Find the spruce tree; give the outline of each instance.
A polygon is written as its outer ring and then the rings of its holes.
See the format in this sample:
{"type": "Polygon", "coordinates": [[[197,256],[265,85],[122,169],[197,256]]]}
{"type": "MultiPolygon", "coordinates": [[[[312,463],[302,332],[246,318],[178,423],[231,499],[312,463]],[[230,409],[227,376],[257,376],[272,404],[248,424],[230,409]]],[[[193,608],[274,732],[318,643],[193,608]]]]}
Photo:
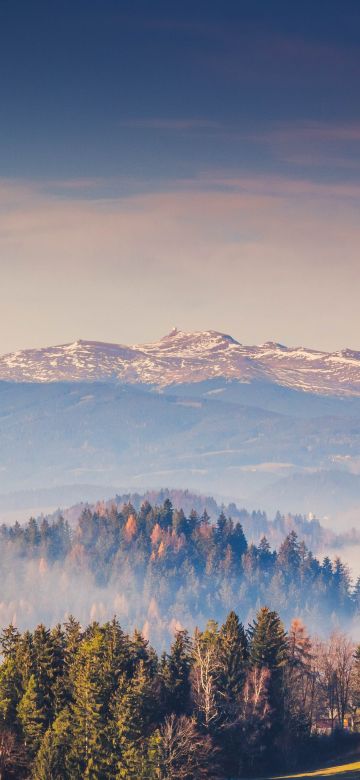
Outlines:
{"type": "Polygon", "coordinates": [[[64,682],[65,660],[65,637],[61,625],[57,624],[50,632],[50,637],[52,648],[52,685],[51,694],[52,714],[55,718],[66,705],[69,700],[64,682]]]}
{"type": "Polygon", "coordinates": [[[66,706],[44,734],[41,744],[34,763],[33,780],[66,780],[73,780],[75,777],[73,769],[69,760],[71,745],[71,715],[69,710],[66,706]]]}
{"type": "Polygon", "coordinates": [[[52,728],[50,726],[42,738],[41,744],[36,756],[32,776],[33,780],[57,780],[64,780],[69,777],[65,769],[63,758],[59,759],[59,753],[56,745],[54,739],[52,728]]]}
{"type": "Polygon", "coordinates": [[[5,659],[10,658],[14,661],[19,646],[20,640],[21,635],[17,628],[11,623],[7,628],[3,629],[0,639],[0,644],[2,651],[2,653],[5,659]]]}
{"type": "Polygon", "coordinates": [[[30,756],[34,757],[37,752],[46,727],[46,714],[41,704],[41,699],[34,674],[31,675],[27,687],[23,696],[18,705],[18,715],[21,725],[24,737],[24,743],[30,756]]]}
{"type": "Polygon", "coordinates": [[[256,618],[253,623],[249,628],[250,644],[250,661],[253,666],[261,667],[265,666],[270,672],[278,674],[286,662],[287,656],[287,647],[286,634],[282,623],[277,613],[266,606],[259,610],[256,618]]]}
{"type": "Polygon", "coordinates": [[[9,656],[3,663],[0,668],[0,721],[2,727],[7,726],[13,729],[17,729],[17,710],[22,694],[22,687],[21,676],[15,661],[9,656]]]}
{"type": "Polygon", "coordinates": [[[154,771],[152,743],[149,739],[156,709],[153,684],[148,671],[143,661],[140,661],[134,675],[130,679],[122,678],[115,696],[113,708],[113,717],[115,728],[117,752],[119,756],[117,777],[129,780],[140,780],[155,777],[154,771]]]}
{"type": "Polygon", "coordinates": [[[57,659],[55,659],[54,646],[50,632],[43,624],[39,624],[35,630],[33,636],[34,663],[35,667],[35,673],[40,705],[45,716],[46,724],[48,727],[53,715],[53,687],[56,677],[56,668],[57,659]]]}
{"type": "Polygon", "coordinates": [[[236,702],[242,694],[249,657],[249,653],[248,640],[243,626],[235,612],[231,611],[228,616],[219,633],[219,660],[220,664],[219,685],[220,693],[224,701],[232,702],[236,702]]]}
{"type": "Polygon", "coordinates": [[[237,776],[239,769],[243,748],[241,735],[242,731],[240,713],[242,709],[242,704],[249,657],[248,640],[243,626],[235,612],[231,611],[219,633],[219,654],[218,697],[221,727],[218,731],[217,740],[222,750],[223,764],[229,776],[237,776]]]}
{"type": "Polygon", "coordinates": [[[82,633],[80,624],[71,614],[64,626],[64,682],[65,696],[67,701],[71,701],[77,655],[81,644],[82,633]]]}
{"type": "Polygon", "coordinates": [[[288,653],[287,639],[284,627],[277,613],[264,606],[259,611],[255,620],[249,629],[250,643],[250,663],[252,667],[260,669],[264,668],[268,670],[270,676],[268,686],[269,705],[271,712],[271,728],[269,734],[269,744],[273,743],[280,729],[284,719],[284,669],[287,661],[288,653]]]}
{"type": "Polygon", "coordinates": [[[190,705],[190,692],[191,688],[190,679],[190,674],[192,661],[191,654],[191,642],[187,631],[182,630],[177,632],[176,637],[171,647],[170,654],[165,656],[164,663],[162,667],[161,673],[165,696],[165,711],[169,713],[172,712],[178,715],[187,713],[190,705]]]}
{"type": "Polygon", "coordinates": [[[73,765],[81,777],[97,780],[104,768],[106,748],[104,744],[106,716],[104,709],[104,680],[102,667],[103,655],[103,637],[98,631],[93,638],[82,642],[76,661],[76,669],[74,677],[73,702],[70,706],[72,727],[71,759],[73,765]]]}
{"type": "Polygon", "coordinates": [[[35,673],[33,637],[30,631],[25,631],[22,635],[16,651],[16,663],[21,674],[23,690],[25,690],[29,682],[31,675],[35,673]]]}

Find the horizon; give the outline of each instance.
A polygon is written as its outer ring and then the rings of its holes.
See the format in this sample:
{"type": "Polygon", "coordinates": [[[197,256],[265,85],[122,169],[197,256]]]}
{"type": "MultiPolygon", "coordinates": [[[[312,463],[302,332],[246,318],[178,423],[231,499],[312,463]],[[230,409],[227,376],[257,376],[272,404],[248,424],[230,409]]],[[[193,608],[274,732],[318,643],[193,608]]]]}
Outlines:
{"type": "Polygon", "coordinates": [[[19,347],[9,352],[0,352],[0,357],[5,357],[8,355],[31,351],[42,351],[48,349],[66,347],[72,346],[78,344],[88,344],[134,348],[139,348],[160,342],[173,335],[179,334],[184,336],[195,335],[199,335],[209,333],[232,339],[237,344],[242,347],[251,348],[261,347],[271,345],[288,350],[298,350],[305,349],[311,352],[319,352],[319,354],[340,354],[349,351],[360,352],[360,346],[358,347],[347,344],[339,349],[327,349],[319,347],[315,347],[310,344],[303,343],[293,344],[275,341],[274,339],[267,339],[262,342],[246,342],[238,338],[231,333],[227,333],[213,328],[206,328],[199,330],[185,330],[181,328],[174,327],[164,334],[150,340],[132,341],[128,342],[122,341],[107,341],[96,339],[79,337],[69,341],[63,341],[56,343],[45,343],[28,346],[19,347]]]}

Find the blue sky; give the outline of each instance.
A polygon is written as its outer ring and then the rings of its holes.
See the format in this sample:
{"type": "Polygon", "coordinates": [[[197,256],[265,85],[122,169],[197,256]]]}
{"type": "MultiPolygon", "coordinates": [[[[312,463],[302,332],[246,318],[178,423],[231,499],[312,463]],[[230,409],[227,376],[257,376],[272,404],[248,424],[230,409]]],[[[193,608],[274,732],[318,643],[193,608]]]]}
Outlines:
{"type": "Polygon", "coordinates": [[[358,347],[359,319],[357,301],[359,233],[360,107],[358,88],[360,73],[360,10],[358,2],[335,0],[308,2],[206,0],[170,2],[123,0],[0,0],[0,259],[3,282],[0,302],[7,326],[0,338],[0,351],[81,337],[121,341],[139,341],[158,337],[175,324],[185,329],[212,328],[229,331],[242,341],[276,340],[329,348],[358,347]]]}

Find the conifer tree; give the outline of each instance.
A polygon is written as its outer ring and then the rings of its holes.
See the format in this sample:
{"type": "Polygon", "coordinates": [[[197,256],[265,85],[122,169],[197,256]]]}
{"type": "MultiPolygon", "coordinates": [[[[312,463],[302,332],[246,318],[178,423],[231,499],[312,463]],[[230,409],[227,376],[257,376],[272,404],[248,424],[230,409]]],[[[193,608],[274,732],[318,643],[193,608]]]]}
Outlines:
{"type": "Polygon", "coordinates": [[[76,661],[76,669],[74,677],[73,702],[70,706],[72,727],[71,760],[81,777],[97,780],[104,768],[105,762],[105,751],[104,740],[106,732],[105,726],[104,697],[104,680],[102,667],[103,651],[103,639],[101,632],[97,632],[91,639],[83,639],[76,661]]]}
{"type": "Polygon", "coordinates": [[[52,648],[52,673],[53,677],[51,693],[52,716],[56,717],[69,701],[64,683],[65,659],[65,637],[61,625],[57,625],[50,631],[50,637],[52,648]]]}
{"type": "Polygon", "coordinates": [[[235,612],[231,611],[228,616],[219,633],[219,658],[220,664],[219,685],[220,693],[224,700],[236,702],[241,695],[245,679],[249,656],[248,640],[243,626],[235,612]]]}
{"type": "Polygon", "coordinates": [[[17,726],[17,710],[22,693],[22,684],[20,672],[15,661],[12,657],[8,657],[3,663],[0,668],[0,720],[2,727],[5,725],[15,730],[17,726]]]}
{"type": "Polygon", "coordinates": [[[244,628],[235,612],[231,611],[219,632],[219,671],[217,683],[217,691],[219,706],[221,727],[217,735],[217,741],[222,750],[223,764],[229,776],[237,776],[240,764],[242,749],[242,741],[241,737],[242,729],[240,714],[243,708],[242,704],[249,657],[248,641],[244,628]]]}
{"type": "Polygon", "coordinates": [[[49,630],[41,623],[35,630],[33,636],[33,645],[35,672],[38,693],[40,706],[44,714],[47,727],[53,715],[53,685],[55,680],[56,672],[55,663],[54,644],[49,630]]]}
{"type": "Polygon", "coordinates": [[[282,623],[277,613],[271,610],[267,607],[263,607],[258,611],[256,619],[249,628],[250,644],[250,660],[252,665],[260,667],[264,666],[274,673],[278,673],[283,667],[286,661],[287,655],[287,647],[286,634],[282,623]]]}
{"type": "Polygon", "coordinates": [[[65,696],[67,701],[70,701],[73,687],[76,659],[81,644],[82,634],[80,624],[71,614],[64,626],[64,680],[65,696]]]}
{"type": "Polygon", "coordinates": [[[273,742],[283,722],[284,716],[284,669],[288,654],[287,637],[282,623],[277,613],[264,606],[259,611],[255,620],[249,629],[250,643],[250,663],[253,668],[266,669],[269,673],[268,693],[271,712],[271,729],[269,733],[269,743],[273,742]]]}
{"type": "Polygon", "coordinates": [[[150,739],[151,725],[154,720],[155,706],[153,683],[144,662],[139,661],[135,674],[130,679],[122,678],[115,697],[113,708],[113,716],[115,727],[117,749],[119,756],[117,777],[129,780],[144,780],[155,777],[155,760],[153,748],[154,746],[150,739]]]}
{"type": "Polygon", "coordinates": [[[18,715],[24,736],[24,744],[31,757],[34,757],[38,749],[46,727],[46,714],[41,704],[41,699],[38,689],[35,676],[31,674],[27,687],[23,696],[18,705],[18,715]]]}
{"type": "Polygon", "coordinates": [[[191,655],[191,642],[187,630],[181,630],[177,632],[174,642],[171,647],[170,654],[165,656],[164,663],[161,670],[162,680],[165,691],[165,710],[179,715],[188,712],[190,704],[190,692],[191,688],[190,679],[190,673],[192,660],[191,655]]]}
{"type": "Polygon", "coordinates": [[[25,631],[22,635],[17,648],[16,657],[16,663],[21,674],[23,690],[25,690],[27,686],[31,676],[35,672],[34,657],[33,637],[30,631],[25,631]]]}
{"type": "Polygon", "coordinates": [[[73,780],[74,776],[73,769],[69,760],[71,744],[71,721],[69,708],[65,707],[45,733],[42,739],[41,744],[34,763],[33,780],[65,780],[73,780]]]}
{"type": "Polygon", "coordinates": [[[21,635],[17,628],[11,623],[7,628],[3,629],[0,639],[0,644],[2,651],[2,653],[5,659],[10,658],[15,661],[16,654],[19,646],[21,635]]]}
{"type": "Polygon", "coordinates": [[[65,769],[63,758],[59,759],[59,755],[57,747],[54,741],[52,728],[50,726],[43,736],[40,747],[35,758],[33,774],[33,780],[49,780],[50,777],[53,780],[65,780],[68,776],[65,769]]]}

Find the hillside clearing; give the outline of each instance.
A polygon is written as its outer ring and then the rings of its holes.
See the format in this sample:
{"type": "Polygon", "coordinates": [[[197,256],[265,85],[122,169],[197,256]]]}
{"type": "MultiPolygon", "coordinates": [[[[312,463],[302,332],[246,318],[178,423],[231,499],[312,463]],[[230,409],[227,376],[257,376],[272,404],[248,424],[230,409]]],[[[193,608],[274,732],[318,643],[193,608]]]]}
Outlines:
{"type": "Polygon", "coordinates": [[[320,778],[318,779],[325,778],[329,779],[337,777],[347,780],[358,780],[360,777],[360,761],[339,765],[310,772],[282,776],[275,780],[288,780],[291,778],[320,778]]]}

